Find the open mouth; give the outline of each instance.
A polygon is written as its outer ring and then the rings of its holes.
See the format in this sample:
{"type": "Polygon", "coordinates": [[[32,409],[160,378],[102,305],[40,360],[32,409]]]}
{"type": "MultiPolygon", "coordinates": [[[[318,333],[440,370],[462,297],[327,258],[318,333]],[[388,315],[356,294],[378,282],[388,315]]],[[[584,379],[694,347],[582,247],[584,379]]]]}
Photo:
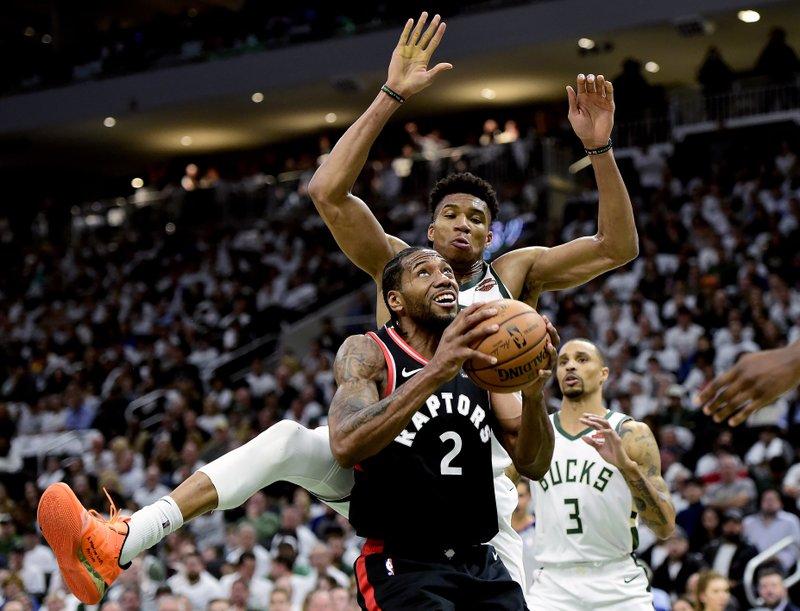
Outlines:
{"type": "Polygon", "coordinates": [[[433,298],[433,302],[443,307],[454,307],[457,303],[457,297],[454,291],[449,290],[436,294],[433,298]]]}

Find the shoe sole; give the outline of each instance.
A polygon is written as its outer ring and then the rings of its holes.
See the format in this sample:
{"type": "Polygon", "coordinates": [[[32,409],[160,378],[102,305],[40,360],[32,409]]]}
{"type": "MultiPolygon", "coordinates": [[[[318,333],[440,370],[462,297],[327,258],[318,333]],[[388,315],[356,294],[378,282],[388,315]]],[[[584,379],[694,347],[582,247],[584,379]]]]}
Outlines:
{"type": "Polygon", "coordinates": [[[43,534],[55,555],[65,583],[71,592],[81,601],[86,604],[95,604],[99,602],[106,588],[104,580],[85,558],[81,548],[82,534],[86,526],[85,521],[91,520],[85,509],[69,487],[62,483],[56,483],[47,488],[41,497],[38,508],[38,521],[43,534]]]}

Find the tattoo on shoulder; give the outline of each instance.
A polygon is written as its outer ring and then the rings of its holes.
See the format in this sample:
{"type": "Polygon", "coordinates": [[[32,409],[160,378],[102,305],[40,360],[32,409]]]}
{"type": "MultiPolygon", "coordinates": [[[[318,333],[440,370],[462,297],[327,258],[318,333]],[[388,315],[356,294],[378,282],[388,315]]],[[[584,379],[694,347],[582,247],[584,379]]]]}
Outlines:
{"type": "Polygon", "coordinates": [[[335,380],[340,384],[355,380],[375,379],[377,375],[384,370],[384,360],[379,348],[373,341],[365,336],[350,338],[342,347],[336,357],[334,368],[335,380]]]}

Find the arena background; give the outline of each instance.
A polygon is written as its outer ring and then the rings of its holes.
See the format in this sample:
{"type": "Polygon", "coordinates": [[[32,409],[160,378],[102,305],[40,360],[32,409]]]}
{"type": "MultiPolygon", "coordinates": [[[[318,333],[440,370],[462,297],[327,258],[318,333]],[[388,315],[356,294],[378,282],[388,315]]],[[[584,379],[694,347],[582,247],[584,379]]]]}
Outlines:
{"type": "MultiPolygon", "coordinates": [[[[0,457],[6,497],[0,499],[1,520],[17,530],[0,536],[2,567],[23,533],[35,534],[35,499],[48,482],[86,478],[86,505],[102,509],[102,485],[128,510],[139,506],[132,493],[145,485],[145,466],[158,464],[160,484],[173,487],[193,468],[286,416],[313,426],[323,421],[333,388],[329,363],[342,336],[371,326],[373,293],[366,276],[344,261],[304,190],[320,157],[374,98],[403,22],[423,10],[443,13],[449,27],[434,61],[451,61],[455,68],[401,108],[378,142],[357,187],[389,232],[421,244],[428,218],[423,197],[435,178],[467,168],[494,182],[503,203],[493,255],[520,244],[552,245],[594,231],[597,198],[579,143],[566,122],[565,86],[580,72],[602,73],[616,82],[627,59],[639,61],[646,87],[618,88],[615,152],[635,204],[642,247],[638,261],[577,290],[542,297],[540,310],[551,315],[565,336],[590,335],[611,355],[608,404],[648,421],[659,436],[666,471],[680,507],[685,477],[698,474],[711,487],[720,475],[697,470],[719,436],[760,488],[782,488],[786,510],[796,513],[800,482],[796,397],[789,395],[731,435],[690,409],[694,392],[742,352],[783,345],[800,337],[800,260],[795,249],[800,219],[798,65],[788,65],[788,76],[755,67],[773,28],[783,28],[789,47],[800,48],[800,3],[760,1],[741,6],[722,0],[656,2],[571,0],[378,5],[300,3],[281,12],[260,2],[92,2],[77,11],[67,2],[13,1],[0,9],[0,47],[7,62],[0,83],[0,248],[5,272],[0,276],[0,457]],[[733,75],[706,96],[696,76],[710,46],[717,47],[733,75]],[[671,342],[684,304],[701,332],[690,347],[671,342]],[[761,20],[747,24],[736,16],[739,9],[759,10],[761,20]],[[747,453],[761,439],[762,455],[747,453]]],[[[218,575],[231,542],[224,536],[245,512],[228,512],[187,530],[197,546],[209,545],[208,566],[218,575]]],[[[274,520],[260,539],[267,549],[287,507],[305,505],[290,485],[266,489],[263,507],[274,520]]],[[[169,574],[181,568],[177,552],[166,546],[153,556],[169,574]]],[[[322,538],[324,514],[315,505],[303,518],[322,538]]],[[[657,569],[659,549],[645,536],[642,551],[657,569]]]]}

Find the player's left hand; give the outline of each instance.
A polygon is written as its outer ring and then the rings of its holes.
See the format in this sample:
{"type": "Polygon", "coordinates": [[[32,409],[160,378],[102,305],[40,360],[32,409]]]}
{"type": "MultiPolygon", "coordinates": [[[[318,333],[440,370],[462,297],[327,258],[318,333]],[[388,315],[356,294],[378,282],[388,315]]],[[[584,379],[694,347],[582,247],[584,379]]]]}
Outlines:
{"type": "Polygon", "coordinates": [[[553,373],[553,369],[557,361],[557,351],[560,344],[560,337],[557,330],[546,315],[541,316],[545,322],[548,335],[545,346],[548,356],[548,358],[544,365],[550,368],[544,369],[539,369],[537,377],[527,386],[523,388],[523,393],[528,396],[532,396],[542,393],[545,385],[553,373]]]}
{"type": "Polygon", "coordinates": [[[622,470],[630,466],[633,461],[628,455],[623,446],[621,438],[607,419],[599,415],[585,413],[580,422],[594,429],[594,432],[583,436],[583,441],[596,449],[599,454],[609,463],[622,470]]]}
{"type": "Polygon", "coordinates": [[[612,83],[606,80],[604,76],[591,74],[587,75],[579,74],[576,81],[576,88],[567,85],[569,107],[568,118],[576,134],[581,140],[585,148],[598,148],[607,145],[614,123],[614,100],[612,83]]]}
{"type": "Polygon", "coordinates": [[[430,24],[425,28],[428,17],[428,13],[424,11],[416,22],[412,19],[408,20],[396,46],[393,52],[388,71],[387,80],[387,85],[402,96],[408,98],[428,87],[441,72],[452,69],[452,64],[445,62],[439,63],[428,70],[428,65],[444,34],[446,27],[438,14],[434,16],[430,24]]]}

